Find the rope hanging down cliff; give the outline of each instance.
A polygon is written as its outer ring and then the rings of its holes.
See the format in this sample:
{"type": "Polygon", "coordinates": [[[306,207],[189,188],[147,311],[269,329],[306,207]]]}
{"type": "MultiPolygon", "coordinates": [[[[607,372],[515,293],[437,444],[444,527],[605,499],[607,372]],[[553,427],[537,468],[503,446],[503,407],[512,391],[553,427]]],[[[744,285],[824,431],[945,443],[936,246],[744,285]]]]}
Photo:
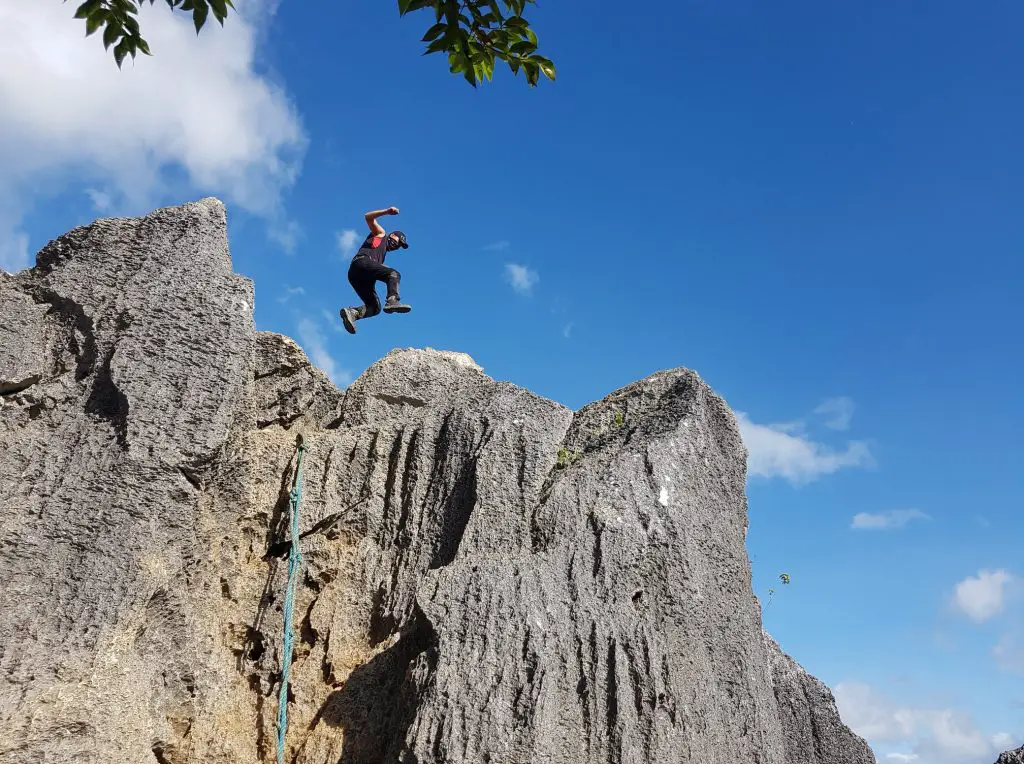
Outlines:
{"type": "Polygon", "coordinates": [[[299,513],[301,498],[302,460],[305,447],[300,434],[297,438],[297,461],[293,484],[289,497],[290,530],[291,542],[288,567],[288,579],[284,607],[284,634],[282,656],[282,675],[277,718],[278,734],[277,759],[278,764],[283,764],[285,741],[287,726],[287,713],[289,674],[293,648],[293,628],[292,621],[295,592],[302,557],[299,547],[299,513]]]}

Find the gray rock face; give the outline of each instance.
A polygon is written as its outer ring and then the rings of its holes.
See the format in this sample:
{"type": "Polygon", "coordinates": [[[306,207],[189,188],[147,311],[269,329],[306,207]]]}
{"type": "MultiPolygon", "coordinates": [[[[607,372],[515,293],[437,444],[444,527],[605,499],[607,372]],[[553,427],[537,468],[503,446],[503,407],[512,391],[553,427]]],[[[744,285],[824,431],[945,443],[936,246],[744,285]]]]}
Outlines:
{"type": "Polygon", "coordinates": [[[1023,746],[1015,750],[1005,752],[1000,755],[996,763],[997,764],[1024,764],[1024,746],[1023,746]]]}
{"type": "Polygon", "coordinates": [[[152,762],[167,764],[274,761],[288,544],[288,500],[300,432],[305,444],[300,532],[304,563],[295,605],[296,645],[291,668],[287,759],[304,764],[531,762],[862,764],[875,761],[868,747],[841,723],[830,693],[763,636],[746,553],[745,451],[732,413],[693,371],[657,373],[575,413],[516,386],[492,380],[464,354],[426,350],[391,351],[342,394],[288,338],[254,331],[252,285],[231,271],[223,207],[214,199],[135,219],[99,221],[46,245],[35,268],[0,283],[0,762],[152,762]]]}
{"type": "Polygon", "coordinates": [[[808,673],[780,649],[777,643],[765,633],[766,648],[772,668],[775,698],[778,704],[786,761],[813,764],[856,764],[873,761],[873,754],[865,741],[856,735],[842,723],[833,694],[828,687],[808,673]]]}

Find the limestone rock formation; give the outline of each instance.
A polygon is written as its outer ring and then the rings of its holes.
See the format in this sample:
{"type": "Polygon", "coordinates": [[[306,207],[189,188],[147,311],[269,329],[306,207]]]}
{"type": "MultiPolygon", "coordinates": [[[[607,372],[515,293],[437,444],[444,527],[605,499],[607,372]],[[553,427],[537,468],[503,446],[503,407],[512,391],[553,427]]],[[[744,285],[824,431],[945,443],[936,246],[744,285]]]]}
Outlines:
{"type": "Polygon", "coordinates": [[[47,244],[30,270],[0,281],[0,761],[187,764],[274,761],[288,544],[288,498],[300,432],[306,446],[300,526],[303,570],[296,601],[297,644],[290,670],[287,760],[302,764],[688,762],[695,764],[874,764],[869,747],[842,724],[830,693],[763,635],[746,552],[745,452],[733,414],[693,371],[662,371],[575,412],[508,383],[494,381],[464,354],[426,350],[392,350],[341,393],[289,338],[254,330],[252,284],[231,271],[223,206],[211,198],[138,218],[98,221],[47,244]]]}
{"type": "Polygon", "coordinates": [[[1020,748],[1002,753],[995,764],[1024,764],[1024,746],[1021,746],[1020,748]]]}
{"type": "Polygon", "coordinates": [[[774,640],[765,633],[766,650],[772,667],[774,692],[778,706],[784,744],[785,761],[813,764],[857,764],[874,761],[873,755],[867,743],[845,726],[840,718],[833,694],[821,681],[810,675],[789,656],[785,654],[774,640]]]}

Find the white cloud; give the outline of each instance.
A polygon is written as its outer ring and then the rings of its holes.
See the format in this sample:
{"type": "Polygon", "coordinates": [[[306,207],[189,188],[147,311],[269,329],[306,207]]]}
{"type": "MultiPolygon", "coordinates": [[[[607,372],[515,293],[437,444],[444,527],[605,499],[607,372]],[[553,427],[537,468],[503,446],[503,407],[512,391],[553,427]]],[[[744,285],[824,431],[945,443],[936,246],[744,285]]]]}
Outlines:
{"type": "Polygon", "coordinates": [[[538,274],[534,271],[523,265],[508,262],[505,266],[505,276],[506,280],[516,292],[522,295],[529,295],[532,291],[532,289],[539,279],[538,274]]]}
{"type": "Polygon", "coordinates": [[[953,604],[961,612],[977,623],[982,623],[994,617],[1003,611],[1007,586],[1015,579],[1007,570],[999,569],[997,570],[980,570],[977,576],[967,578],[957,584],[954,589],[953,604]]]}
{"type": "Polygon", "coordinates": [[[1015,632],[1005,634],[993,648],[992,653],[997,665],[1004,671],[1024,676],[1024,637],[1020,636],[1023,631],[1019,629],[1015,632]]]}
{"type": "Polygon", "coordinates": [[[352,373],[340,367],[327,348],[327,341],[317,323],[309,318],[301,318],[298,324],[298,336],[301,344],[313,364],[319,368],[339,387],[345,387],[352,382],[352,373]]]}
{"type": "Polygon", "coordinates": [[[298,295],[305,295],[305,291],[303,287],[291,287],[287,285],[284,285],[284,293],[276,298],[276,301],[283,304],[289,301],[291,297],[298,295]]]}
{"type": "Polygon", "coordinates": [[[92,202],[94,210],[101,213],[110,209],[113,205],[113,200],[110,193],[94,188],[88,188],[85,192],[92,202]]]}
{"type": "Polygon", "coordinates": [[[568,339],[571,337],[571,333],[574,326],[573,322],[569,322],[564,325],[562,332],[564,338],[568,339]]]}
{"type": "Polygon", "coordinates": [[[812,413],[826,417],[825,426],[831,429],[840,430],[848,430],[855,407],[853,400],[849,397],[841,396],[824,400],[812,413]]]}
{"type": "Polygon", "coordinates": [[[210,194],[267,219],[278,229],[277,240],[294,235],[281,208],[281,193],[295,182],[307,141],[295,109],[282,89],[255,71],[257,35],[273,9],[267,0],[243,0],[223,28],[211,20],[197,37],[189,14],[170,11],[164,3],[143,3],[139,19],[154,56],[127,60],[119,71],[110,52],[104,49],[99,34],[85,38],[83,20],[73,18],[75,5],[46,0],[5,0],[0,5],[0,168],[0,241],[14,241],[25,213],[38,201],[80,184],[98,208],[117,200],[123,214],[138,214],[165,203],[177,203],[210,194]]]}
{"type": "Polygon", "coordinates": [[[881,513],[868,513],[862,512],[855,515],[851,522],[851,529],[872,530],[897,529],[902,528],[915,519],[930,519],[928,515],[917,509],[899,509],[881,513]]]}
{"type": "MultiPolygon", "coordinates": [[[[28,236],[22,233],[9,232],[5,235],[2,229],[0,229],[0,269],[13,273],[21,270],[30,266],[28,250],[28,236]]],[[[0,223],[4,217],[0,212],[0,223]]]]}
{"type": "Polygon", "coordinates": [[[290,255],[294,253],[303,234],[302,226],[296,220],[285,220],[273,220],[268,227],[268,238],[280,246],[283,251],[290,255]]]}
{"type": "Polygon", "coordinates": [[[878,693],[869,685],[857,682],[842,682],[832,689],[843,721],[859,735],[872,742],[889,742],[905,740],[913,734],[916,722],[916,712],[911,709],[899,708],[878,693]]]}
{"type": "Polygon", "coordinates": [[[338,313],[332,313],[325,309],[321,309],[320,314],[324,321],[324,323],[336,333],[344,333],[345,329],[341,323],[338,313]]]}
{"type": "Polygon", "coordinates": [[[737,412],[737,418],[743,440],[748,450],[748,470],[750,474],[762,477],[781,477],[795,484],[803,484],[814,480],[823,475],[833,473],[843,468],[870,466],[874,461],[867,444],[860,441],[849,442],[843,451],[834,450],[824,444],[813,441],[804,433],[801,422],[763,425],[752,422],[744,412],[737,412]]]}
{"type": "Polygon", "coordinates": [[[868,685],[856,682],[843,682],[832,689],[843,721],[872,745],[893,744],[906,750],[888,753],[886,759],[895,762],[926,762],[930,764],[991,764],[1011,739],[1007,733],[986,734],[981,731],[969,715],[953,709],[933,709],[908,707],[897,704],[868,685]]]}
{"type": "Polygon", "coordinates": [[[506,240],[500,240],[484,246],[482,249],[486,251],[506,251],[511,247],[510,242],[506,240]]]}
{"type": "Polygon", "coordinates": [[[1002,745],[1009,736],[1005,733],[986,735],[978,729],[970,716],[962,712],[946,709],[947,710],[921,712],[926,732],[914,750],[920,757],[937,764],[991,764],[1002,751],[1002,745]]]}
{"type": "Polygon", "coordinates": [[[337,241],[339,249],[344,257],[348,257],[352,255],[356,246],[359,241],[359,237],[357,231],[350,229],[345,229],[337,234],[337,241]]]}

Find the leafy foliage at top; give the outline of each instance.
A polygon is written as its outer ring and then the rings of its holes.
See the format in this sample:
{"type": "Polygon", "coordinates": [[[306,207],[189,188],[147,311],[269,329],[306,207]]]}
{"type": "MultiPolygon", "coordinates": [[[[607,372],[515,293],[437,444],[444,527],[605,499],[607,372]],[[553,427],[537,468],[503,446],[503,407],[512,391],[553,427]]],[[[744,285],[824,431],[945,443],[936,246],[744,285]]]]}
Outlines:
{"type": "MultiPolygon", "coordinates": [[[[537,0],[398,0],[399,15],[403,16],[418,10],[433,11],[433,22],[421,40],[427,44],[424,55],[443,53],[447,55],[450,73],[462,75],[474,87],[480,82],[492,79],[496,61],[504,61],[516,76],[522,70],[529,85],[536,86],[542,74],[553,81],[556,75],[555,66],[551,60],[537,53],[538,43],[537,36],[523,15],[527,6],[535,4],[537,0]]],[[[87,37],[102,29],[103,44],[108,51],[113,45],[113,56],[119,69],[127,55],[134,59],[138,52],[152,56],[148,43],[141,35],[137,15],[144,0],[86,0],[77,7],[75,18],[84,19],[87,37]]],[[[231,0],[164,0],[172,11],[191,12],[197,35],[211,15],[222,25],[234,6],[231,0]]],[[[157,0],[147,0],[152,6],[157,0]]]]}
{"type": "Polygon", "coordinates": [[[428,29],[422,40],[428,44],[424,55],[441,52],[447,53],[450,72],[461,73],[472,86],[484,79],[491,80],[496,60],[505,61],[515,75],[522,69],[530,86],[536,86],[541,73],[553,81],[557,73],[551,60],[536,53],[538,46],[537,36],[523,15],[527,5],[535,4],[536,0],[419,0],[398,0],[400,14],[404,15],[415,10],[433,9],[435,24],[428,29]]]}
{"type": "MultiPolygon", "coordinates": [[[[141,35],[137,17],[140,5],[147,0],[86,0],[76,9],[75,18],[84,20],[88,37],[103,27],[103,44],[108,51],[113,44],[113,54],[119,69],[127,55],[131,55],[133,60],[138,52],[152,56],[148,43],[141,35]]],[[[165,0],[172,10],[191,11],[197,35],[206,22],[211,11],[222,27],[230,9],[235,10],[231,0],[165,0]]],[[[152,6],[156,0],[148,0],[152,6]]]]}

